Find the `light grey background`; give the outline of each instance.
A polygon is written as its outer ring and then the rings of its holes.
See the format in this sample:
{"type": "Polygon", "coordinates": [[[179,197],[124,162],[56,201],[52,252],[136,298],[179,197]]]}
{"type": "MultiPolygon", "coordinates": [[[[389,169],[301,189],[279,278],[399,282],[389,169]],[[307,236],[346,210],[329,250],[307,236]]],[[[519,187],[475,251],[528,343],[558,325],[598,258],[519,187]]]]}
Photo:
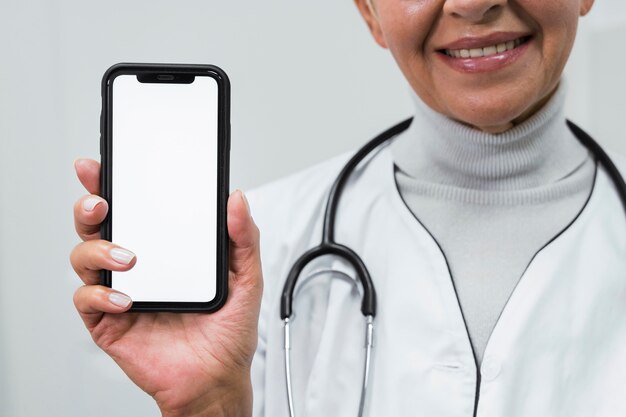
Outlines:
{"type": "MultiPolygon", "coordinates": [[[[80,282],[69,266],[68,255],[78,238],[73,233],[72,204],[83,192],[74,175],[72,161],[78,157],[98,157],[98,141],[101,75],[108,66],[120,61],[153,62],[214,63],[228,71],[232,82],[232,185],[247,189],[359,145],[375,133],[412,113],[405,83],[388,53],[375,46],[351,1],[326,0],[298,2],[288,0],[244,1],[89,1],[1,0],[0,10],[0,288],[0,415],[15,417],[47,416],[80,417],[159,415],[151,399],[132,384],[107,356],[95,347],[74,310],[71,295],[80,282]]],[[[582,21],[579,39],[568,71],[570,91],[567,113],[608,147],[626,154],[624,126],[626,84],[623,45],[626,40],[626,3],[622,0],[598,0],[593,13],[582,21]]]]}

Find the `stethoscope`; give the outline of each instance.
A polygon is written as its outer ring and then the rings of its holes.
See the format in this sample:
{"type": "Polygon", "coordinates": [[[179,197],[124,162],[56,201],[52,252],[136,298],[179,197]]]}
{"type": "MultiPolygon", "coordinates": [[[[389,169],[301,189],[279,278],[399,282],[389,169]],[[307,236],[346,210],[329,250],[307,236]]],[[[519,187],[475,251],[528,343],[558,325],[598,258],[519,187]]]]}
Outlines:
{"type": "MultiPolygon", "coordinates": [[[[337,209],[344,186],[357,165],[367,156],[382,144],[406,130],[412,122],[412,117],[381,133],[361,148],[356,153],[345,165],[335,180],[330,191],[326,205],[323,225],[322,242],[317,246],[307,251],[295,262],[290,271],[282,291],[280,316],[284,323],[285,374],[289,412],[290,417],[295,416],[291,375],[291,362],[290,351],[291,347],[290,326],[290,320],[292,316],[293,294],[298,279],[302,271],[309,263],[318,258],[330,254],[335,255],[349,262],[354,269],[363,289],[361,311],[365,319],[365,354],[363,375],[358,416],[363,416],[365,402],[368,385],[374,333],[374,318],[376,314],[376,293],[372,279],[362,259],[350,248],[336,242],[334,234],[337,209]]],[[[594,156],[604,167],[617,189],[618,194],[626,212],[626,183],[613,162],[602,148],[585,132],[567,119],[567,125],[577,138],[594,156]]]]}

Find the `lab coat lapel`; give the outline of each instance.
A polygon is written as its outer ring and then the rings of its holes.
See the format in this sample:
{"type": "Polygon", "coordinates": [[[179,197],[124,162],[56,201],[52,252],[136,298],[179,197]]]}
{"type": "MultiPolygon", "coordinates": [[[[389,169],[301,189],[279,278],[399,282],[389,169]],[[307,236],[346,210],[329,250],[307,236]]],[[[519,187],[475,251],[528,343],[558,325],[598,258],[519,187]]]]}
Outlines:
{"type": "Polygon", "coordinates": [[[486,415],[529,416],[559,415],[582,416],[606,416],[623,415],[626,410],[626,306],[626,222],[623,208],[608,175],[600,168],[590,200],[574,223],[535,256],[509,300],[492,334],[486,349],[483,365],[489,378],[483,378],[479,411],[486,415]]]}

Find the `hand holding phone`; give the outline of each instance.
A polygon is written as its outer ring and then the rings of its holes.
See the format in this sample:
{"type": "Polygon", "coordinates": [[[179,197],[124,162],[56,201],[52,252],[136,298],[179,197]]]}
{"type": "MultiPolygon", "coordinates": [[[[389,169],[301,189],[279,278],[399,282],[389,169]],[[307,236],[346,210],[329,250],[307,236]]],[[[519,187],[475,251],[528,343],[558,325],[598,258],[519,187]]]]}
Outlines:
{"type": "MultiPolygon", "coordinates": [[[[234,415],[251,415],[252,397],[250,378],[250,364],[256,347],[258,319],[262,290],[262,278],[259,250],[259,232],[252,219],[242,193],[236,191],[227,200],[227,228],[230,239],[229,266],[229,296],[225,305],[213,314],[156,312],[125,313],[131,306],[129,297],[117,290],[100,284],[100,270],[109,270],[121,275],[133,269],[142,259],[132,259],[129,263],[121,262],[112,255],[121,246],[101,238],[101,225],[109,214],[109,203],[100,196],[100,164],[93,160],[78,160],[75,165],[78,177],[89,193],[75,203],[74,212],[76,231],[83,241],[74,248],[70,257],[72,265],[84,284],[75,292],[74,303],[95,343],[108,353],[136,384],[155,399],[165,417],[196,415],[218,416],[228,412],[234,415]]],[[[148,217],[159,212],[158,196],[154,196],[142,208],[148,217]]],[[[167,238],[157,238],[155,243],[167,244],[167,238]]],[[[189,260],[181,259],[179,264],[183,265],[189,260]]],[[[132,247],[122,248],[135,252],[132,247]]]]}

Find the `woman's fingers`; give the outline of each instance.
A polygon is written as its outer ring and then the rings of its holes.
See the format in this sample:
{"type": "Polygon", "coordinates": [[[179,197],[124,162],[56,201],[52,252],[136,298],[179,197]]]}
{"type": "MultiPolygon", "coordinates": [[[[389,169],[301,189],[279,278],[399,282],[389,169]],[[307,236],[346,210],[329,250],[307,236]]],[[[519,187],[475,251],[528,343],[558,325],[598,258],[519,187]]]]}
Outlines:
{"type": "Polygon", "coordinates": [[[77,159],[74,163],[75,170],[80,181],[90,194],[100,195],[100,163],[91,159],[77,159]]]}
{"type": "Polygon", "coordinates": [[[105,218],[108,211],[108,205],[106,201],[97,195],[100,193],[100,165],[97,161],[89,159],[77,159],[74,164],[77,175],[80,181],[91,195],[84,196],[75,203],[74,208],[74,215],[75,229],[82,240],[100,239],[100,224],[105,218]]]}
{"type": "Polygon", "coordinates": [[[86,284],[98,284],[100,280],[100,270],[104,269],[114,271],[126,271],[132,268],[136,262],[136,257],[134,253],[105,240],[90,240],[79,244],[74,248],[70,255],[70,259],[72,266],[81,279],[86,284]]]}
{"type": "Polygon", "coordinates": [[[132,306],[132,300],[126,295],[122,293],[100,285],[86,285],[77,289],[74,295],[74,302],[75,306],[86,326],[90,331],[98,324],[104,313],[121,313],[126,311],[132,306]]]}
{"type": "Polygon", "coordinates": [[[86,195],[79,199],[74,205],[74,218],[75,228],[80,238],[84,241],[96,239],[100,239],[100,225],[104,220],[108,211],[108,203],[102,198],[96,195],[86,195]]]}

